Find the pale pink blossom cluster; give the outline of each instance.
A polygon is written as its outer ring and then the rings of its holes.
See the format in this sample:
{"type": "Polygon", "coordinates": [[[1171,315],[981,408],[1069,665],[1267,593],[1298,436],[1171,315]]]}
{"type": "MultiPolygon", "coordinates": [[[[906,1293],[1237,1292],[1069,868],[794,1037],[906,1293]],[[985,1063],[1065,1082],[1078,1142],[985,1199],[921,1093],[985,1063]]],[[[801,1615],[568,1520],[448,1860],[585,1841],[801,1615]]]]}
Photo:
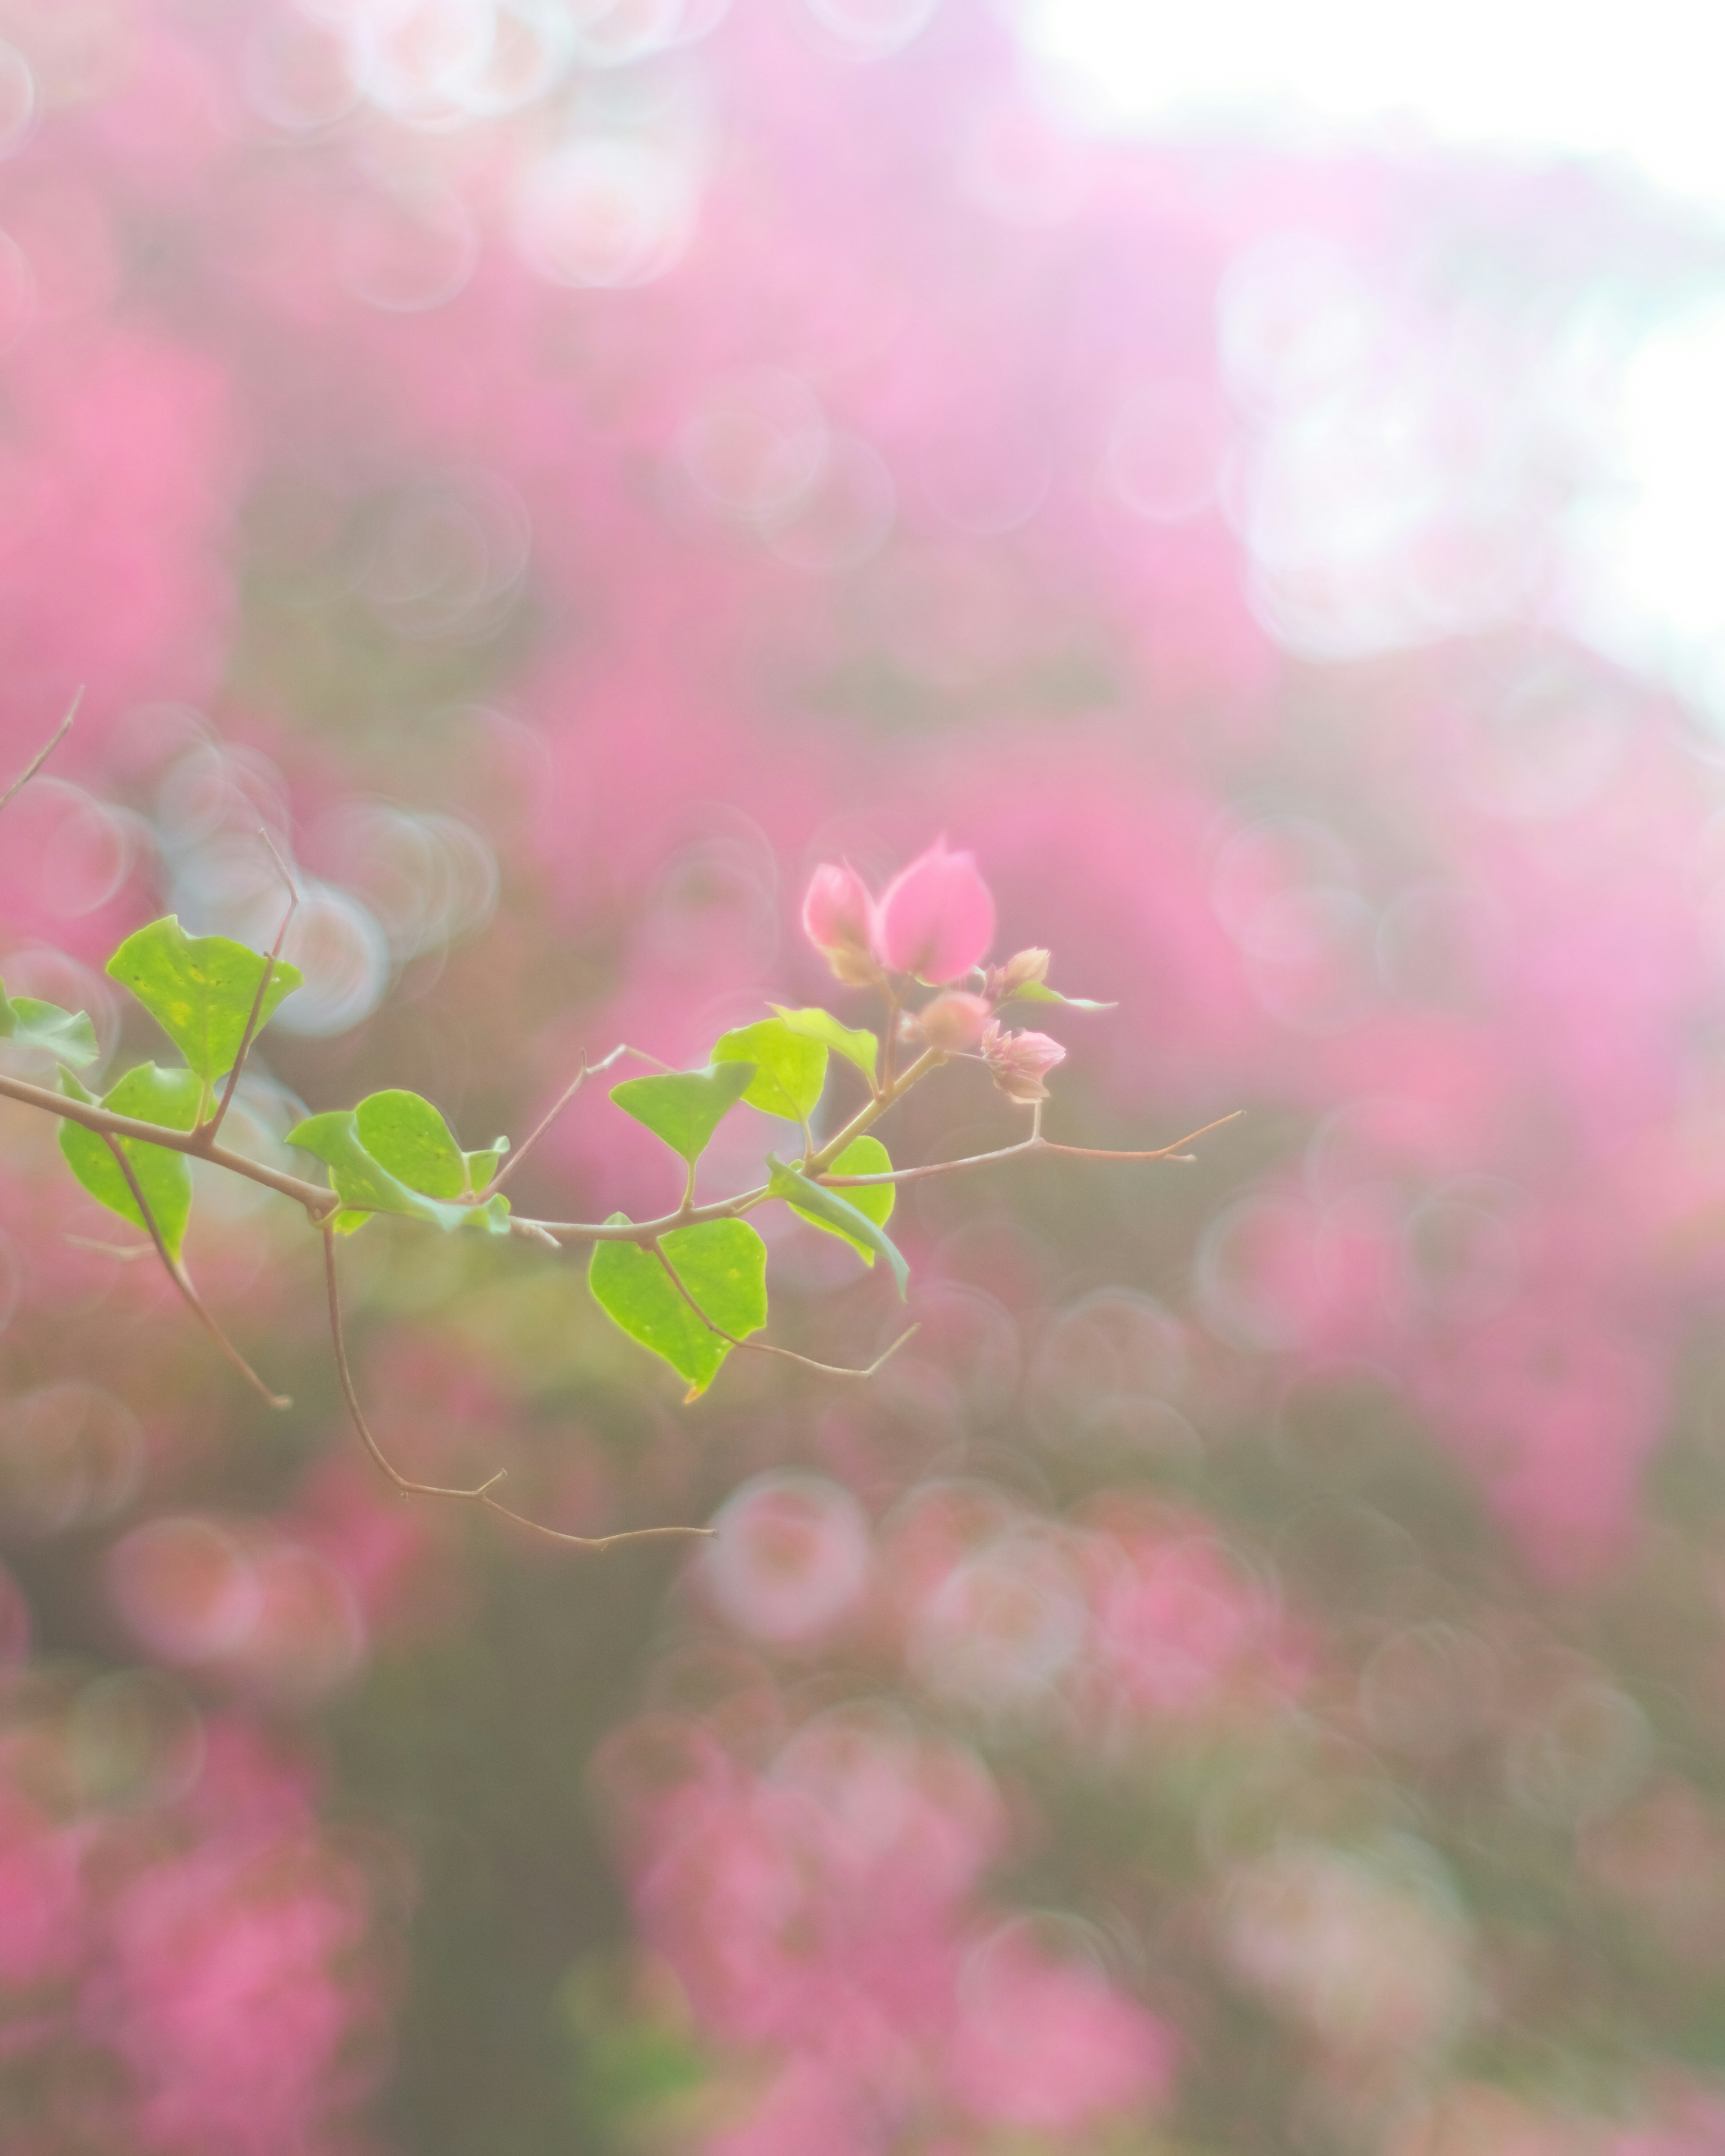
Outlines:
{"type": "Polygon", "coordinates": [[[961,2146],[977,2128],[1081,2136],[1156,2109],[1171,2090],[1180,2049],[1174,2031],[1132,1992],[1084,1926],[1001,1901],[989,1876],[1043,1835],[1026,1789],[1000,1782],[952,1727],[1058,1730],[1062,1743],[1095,1761],[1248,1732],[1288,1711],[1307,1681],[1309,1653],[1269,1594],[1194,1518],[1108,1510],[1082,1527],[1043,1520],[983,1482],[932,1481],[875,1531],[840,1486],[805,1473],[760,1477],[732,1500],[704,1571],[707,1601],[743,1640],[767,1656],[891,1656],[893,1689],[919,1702],[913,1710],[877,1698],[798,1717],[764,1666],[740,1664],[729,1697],[705,1719],[654,1714],[624,1727],[607,1744],[597,1770],[629,1876],[643,1939],[672,1970],[699,2029],[762,2065],[726,2102],[747,2115],[701,2139],[708,2156],[792,2156],[817,2133],[823,2146],[867,2156],[890,2149],[911,2122],[961,2146]],[[763,1732],[783,1731],[762,1757],[763,1732]]]}
{"type": "Polygon", "coordinates": [[[81,2145],[120,2145],[153,2156],[309,2156],[358,2148],[353,2123],[382,2070],[389,1989],[376,1934],[372,1881],[319,1821],[316,1780],[241,1722],[209,1717],[197,1736],[197,1756],[169,1787],[105,1808],[80,1787],[91,1769],[76,1702],[60,1727],[8,1707],[0,1750],[0,2111],[8,2120],[8,2147],[31,2156],[81,2145]]]}
{"type": "Polygon", "coordinates": [[[1034,1922],[986,1910],[978,1889],[1010,1839],[1007,1810],[977,1755],[881,1707],[839,1707],[806,1722],[758,1769],[726,1752],[720,1728],[639,1727],[620,1732],[599,1764],[600,1782],[624,1820],[641,1936],[674,1969],[703,2029],[766,2062],[740,2118],[704,2140],[710,2156],[794,2156],[816,2144],[838,2156],[886,2156],[911,2126],[961,2144],[976,2129],[1070,2134],[1153,2109],[1169,2086],[1177,2047],[1171,2031],[1086,1952],[1039,1938],[1034,1922]],[[650,1796],[637,1783],[642,1754],[674,1746],[682,1770],[668,1784],[659,1758],[650,1796]]]}

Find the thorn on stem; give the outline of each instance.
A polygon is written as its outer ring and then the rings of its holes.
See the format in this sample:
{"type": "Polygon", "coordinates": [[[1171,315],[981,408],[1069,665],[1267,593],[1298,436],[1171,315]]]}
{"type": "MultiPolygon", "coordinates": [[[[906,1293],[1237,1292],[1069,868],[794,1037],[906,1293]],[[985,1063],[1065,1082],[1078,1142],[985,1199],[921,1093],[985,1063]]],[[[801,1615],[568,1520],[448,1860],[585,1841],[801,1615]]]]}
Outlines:
{"type": "Polygon", "coordinates": [[[64,716],[50,737],[0,797],[0,811],[3,809],[37,774],[71,728],[84,694],[84,685],[80,685],[64,716]]]}

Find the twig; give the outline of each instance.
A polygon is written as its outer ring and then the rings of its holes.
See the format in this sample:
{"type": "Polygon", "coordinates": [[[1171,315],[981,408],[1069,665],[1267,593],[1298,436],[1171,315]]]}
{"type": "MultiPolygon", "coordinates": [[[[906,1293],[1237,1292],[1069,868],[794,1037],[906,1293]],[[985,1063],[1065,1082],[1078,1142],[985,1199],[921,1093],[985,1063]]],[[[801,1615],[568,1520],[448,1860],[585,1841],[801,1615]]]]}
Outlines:
{"type": "Polygon", "coordinates": [[[589,1065],[583,1049],[579,1068],[573,1081],[542,1117],[519,1149],[506,1157],[480,1194],[482,1199],[493,1194],[530,1153],[566,1106],[574,1098],[589,1075],[608,1068],[623,1051],[620,1045],[598,1063],[589,1065]]]}
{"type": "Polygon", "coordinates": [[[1029,1137],[1014,1145],[987,1153],[886,1172],[857,1175],[821,1174],[817,1179],[827,1188],[844,1188],[898,1185],[927,1179],[964,1169],[1038,1153],[1122,1162],[1194,1162],[1197,1157],[1182,1150],[1200,1137],[1240,1117],[1245,1111],[1237,1109],[1163,1148],[1146,1151],[1119,1151],[1071,1146],[1047,1140],[1040,1136],[1040,1124],[1029,1137]]]}
{"type": "Polygon", "coordinates": [[[0,810],[3,810],[39,771],[70,729],[81,701],[84,689],[81,684],[74,695],[71,704],[54,732],[23,770],[0,797],[0,810]]]}
{"type": "Polygon", "coordinates": [[[871,1364],[864,1368],[829,1365],[776,1344],[749,1340],[733,1335],[713,1321],[692,1295],[660,1244],[655,1240],[651,1246],[652,1251],[686,1303],[706,1328],[734,1348],[769,1355],[792,1363],[821,1375],[847,1379],[870,1379],[920,1328],[915,1323],[895,1340],[871,1364]]]}
{"type": "Polygon", "coordinates": [[[465,1489],[422,1483],[403,1475],[387,1457],[368,1425],[359,1401],[346,1348],[339,1292],[333,1227],[326,1222],[323,1229],[328,1306],[334,1353],[342,1392],[354,1426],[372,1461],[402,1496],[426,1496],[475,1504],[544,1538],[565,1545],[598,1552],[627,1544],[678,1537],[709,1537],[716,1532],[706,1527],[673,1526],[624,1531],[602,1537],[582,1537],[552,1528],[496,1502],[489,1493],[506,1471],[501,1470],[477,1487],[465,1489]]]}
{"type": "Polygon", "coordinates": [[[152,1255],[154,1246],[150,1243],[126,1245],[115,1244],[67,1232],[60,1239],[68,1246],[110,1258],[117,1262],[130,1263],[152,1255]]]}
{"type": "Polygon", "coordinates": [[[285,1410],[294,1404],[290,1398],[273,1393],[229,1340],[202,1299],[182,1266],[172,1255],[131,1163],[119,1141],[104,1132],[104,1140],[120,1168],[161,1261],[178,1291],[230,1364],[249,1383],[271,1407],[285,1410]]]}
{"type": "Polygon", "coordinates": [[[588,1063],[583,1050],[580,1067],[575,1078],[516,1151],[506,1156],[482,1192],[476,1194],[475,1204],[480,1203],[495,1194],[528,1156],[566,1106],[572,1100],[588,1078],[601,1075],[610,1069],[622,1057],[629,1055],[650,1063],[661,1070],[670,1068],[645,1052],[621,1043],[597,1062],[588,1063]]]}
{"type": "Polygon", "coordinates": [[[285,861],[265,828],[258,834],[271,855],[289,892],[289,905],[264,966],[227,1083],[214,1116],[199,1128],[197,1135],[213,1143],[230,1107],[248,1055],[259,1028],[259,1018],[289,927],[300,905],[300,894],[285,861]]]}

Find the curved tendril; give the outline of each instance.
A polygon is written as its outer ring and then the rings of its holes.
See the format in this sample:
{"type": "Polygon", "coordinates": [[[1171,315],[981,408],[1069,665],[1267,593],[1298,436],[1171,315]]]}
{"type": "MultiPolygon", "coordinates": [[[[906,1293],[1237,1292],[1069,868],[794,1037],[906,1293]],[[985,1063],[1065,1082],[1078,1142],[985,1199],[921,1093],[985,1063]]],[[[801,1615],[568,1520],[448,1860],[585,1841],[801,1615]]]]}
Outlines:
{"type": "Polygon", "coordinates": [[[272,1408],[280,1410],[292,1407],[292,1398],[274,1394],[228,1337],[197,1291],[184,1268],[172,1255],[130,1159],[118,1140],[105,1133],[104,1141],[119,1167],[159,1259],[172,1282],[228,1362],[272,1408]]]}
{"type": "Polygon", "coordinates": [[[507,1471],[501,1469],[480,1485],[469,1488],[428,1484],[403,1475],[385,1454],[368,1424],[360,1402],[347,1351],[340,1298],[333,1226],[326,1222],[322,1228],[328,1307],[333,1348],[341,1388],[353,1424],[373,1463],[403,1497],[421,1496],[475,1505],[542,1537],[563,1545],[598,1553],[624,1545],[663,1539],[711,1537],[715,1530],[696,1527],[669,1526],[625,1531],[600,1537],[585,1537],[556,1529],[499,1502],[490,1493],[507,1471]]]}

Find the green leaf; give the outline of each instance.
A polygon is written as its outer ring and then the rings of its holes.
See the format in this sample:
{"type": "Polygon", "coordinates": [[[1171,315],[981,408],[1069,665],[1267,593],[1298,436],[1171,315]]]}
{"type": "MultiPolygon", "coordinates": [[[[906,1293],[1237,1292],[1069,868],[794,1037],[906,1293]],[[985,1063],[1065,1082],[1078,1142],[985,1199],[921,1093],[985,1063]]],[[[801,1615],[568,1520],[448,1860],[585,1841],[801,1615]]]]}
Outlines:
{"type": "Polygon", "coordinates": [[[814,1182],[769,1152],[767,1159],[770,1173],[770,1194],[787,1200],[796,1210],[828,1225],[886,1258],[901,1298],[907,1295],[908,1268],[901,1254],[878,1224],[844,1194],[814,1182]]]}
{"type": "MultiPolygon", "coordinates": [[[[311,1152],[330,1168],[331,1185],[348,1213],[390,1213],[430,1221],[446,1229],[458,1229],[470,1217],[470,1209],[447,1204],[414,1190],[377,1162],[365,1147],[357,1133],[355,1110],[324,1112],[305,1120],[287,1134],[287,1143],[311,1152]]],[[[338,1214],[336,1224],[347,1233],[362,1223],[348,1224],[338,1214]]]]}
{"type": "Polygon", "coordinates": [[[610,1098],[692,1165],[708,1144],[720,1121],[745,1093],[756,1074],[752,1063],[729,1061],[702,1070],[651,1076],[624,1081],[611,1090],[610,1098]]]}
{"type": "MultiPolygon", "coordinates": [[[[164,1069],[151,1063],[137,1066],[123,1075],[100,1103],[115,1112],[184,1132],[194,1128],[204,1090],[196,1074],[187,1069],[164,1069]]],[[[178,1260],[188,1220],[193,1194],[189,1163],[184,1155],[136,1139],[119,1139],[169,1253],[178,1260]]],[[[60,1128],[60,1148],[81,1185],[105,1206],[142,1229],[147,1225],[107,1142],[97,1133],[66,1121],[60,1128]]],[[[93,1097],[69,1071],[61,1071],[61,1087],[70,1097],[90,1102],[93,1097]]]]}
{"type": "MultiPolygon", "coordinates": [[[[629,1241],[606,1241],[595,1245],[589,1268],[588,1286],[602,1309],[629,1336],[671,1364],[690,1383],[685,1400],[696,1399],[711,1383],[732,1348],[704,1324],[650,1250],[629,1241]]],[[[722,1219],[671,1230],[660,1238],[661,1247],[685,1287],[713,1322],[741,1340],[765,1326],[768,1312],[765,1279],[766,1247],[757,1232],[746,1221],[722,1219]]],[[[614,1214],[608,1224],[627,1224],[627,1215],[614,1214]]]]}
{"type": "Polygon", "coordinates": [[[754,1064],[757,1073],[742,1096],[751,1105],[768,1113],[798,1122],[805,1122],[819,1102],[825,1081],[829,1053],[824,1045],[800,1033],[775,1017],[726,1034],[715,1046],[712,1060],[715,1065],[742,1060],[754,1064]]]}
{"type": "Polygon", "coordinates": [[[44,1049],[72,1063],[85,1063],[94,1060],[100,1050],[91,1019],[81,1010],[74,1014],[51,1004],[31,997],[8,998],[0,984],[0,1038],[9,1039],[20,1046],[44,1049]]]}
{"type": "MultiPolygon", "coordinates": [[[[855,1139],[831,1163],[828,1173],[841,1174],[870,1174],[891,1172],[892,1163],[885,1145],[870,1135],[855,1139]]],[[[882,1184],[833,1192],[880,1228],[891,1217],[897,1194],[894,1185],[882,1184]]],[[[823,1231],[839,1236],[852,1243],[871,1268],[875,1261],[875,1247],[859,1235],[850,1226],[816,1214],[802,1204],[793,1203],[793,1209],[823,1231]]]]}
{"type": "MultiPolygon", "coordinates": [[[[240,1046],[266,964],[264,957],[230,939],[217,936],[190,938],[172,915],[140,929],[124,942],[108,963],[106,972],[145,1004],[206,1085],[230,1070],[240,1046]]],[[[259,1012],[260,1029],[286,995],[302,984],[302,976],[294,966],[277,958],[259,1012]]]]}
{"type": "Polygon", "coordinates": [[[354,1112],[355,1135],[372,1161],[415,1193],[443,1201],[459,1199],[468,1188],[464,1157],[439,1109],[421,1096],[403,1088],[377,1092],[361,1101],[354,1112]]]}
{"type": "Polygon", "coordinates": [[[1117,1002],[1100,1002],[1090,999],[1068,997],[1053,989],[1043,983],[1031,982],[1016,988],[1006,1000],[1059,1004],[1077,1009],[1096,1012],[1110,1010],[1118,1008],[1117,1002]]]}
{"type": "Polygon", "coordinates": [[[876,1036],[867,1030],[847,1029],[831,1014],[819,1006],[793,1009],[775,1004],[770,1006],[789,1030],[819,1043],[855,1064],[873,1086],[875,1082],[879,1046],[876,1036]]]}
{"type": "Polygon", "coordinates": [[[465,1153],[464,1158],[468,1179],[468,1188],[475,1193],[484,1189],[496,1173],[500,1163],[511,1149],[509,1138],[506,1135],[496,1139],[488,1149],[465,1153]]]}

